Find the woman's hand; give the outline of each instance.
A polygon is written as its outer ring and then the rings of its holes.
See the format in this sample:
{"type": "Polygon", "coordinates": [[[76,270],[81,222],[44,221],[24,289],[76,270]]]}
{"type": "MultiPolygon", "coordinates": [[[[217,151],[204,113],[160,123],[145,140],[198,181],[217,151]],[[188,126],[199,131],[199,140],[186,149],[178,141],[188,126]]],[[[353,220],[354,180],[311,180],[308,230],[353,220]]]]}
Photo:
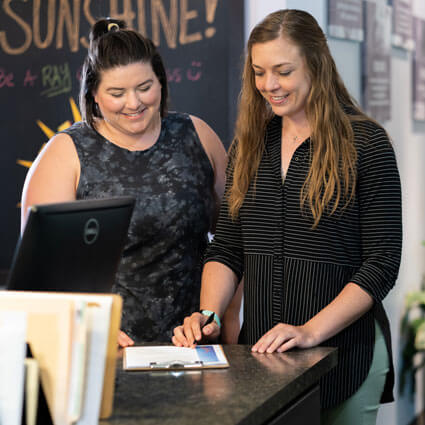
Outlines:
{"type": "Polygon", "coordinates": [[[185,318],[183,325],[179,326],[174,329],[174,335],[172,338],[172,342],[175,346],[182,347],[192,347],[204,340],[208,341],[215,340],[220,336],[220,329],[217,323],[214,321],[204,327],[202,327],[209,317],[195,311],[191,316],[185,318]]]}
{"type": "Polygon", "coordinates": [[[262,353],[266,352],[271,353],[275,351],[282,352],[295,347],[304,348],[314,347],[327,340],[343,330],[354,322],[369,310],[373,306],[374,300],[367,292],[355,283],[349,282],[343,289],[334,300],[302,326],[296,326],[280,323],[274,327],[261,337],[252,348],[252,351],[262,353]]]}
{"type": "Polygon", "coordinates": [[[119,331],[118,340],[118,345],[123,348],[134,345],[134,341],[124,332],[121,330],[119,331]]]}
{"type": "Polygon", "coordinates": [[[306,325],[300,326],[294,326],[282,323],[279,323],[261,337],[252,348],[252,352],[264,353],[283,352],[295,347],[304,348],[308,348],[316,346],[318,343],[315,338],[310,326],[306,325]]]}

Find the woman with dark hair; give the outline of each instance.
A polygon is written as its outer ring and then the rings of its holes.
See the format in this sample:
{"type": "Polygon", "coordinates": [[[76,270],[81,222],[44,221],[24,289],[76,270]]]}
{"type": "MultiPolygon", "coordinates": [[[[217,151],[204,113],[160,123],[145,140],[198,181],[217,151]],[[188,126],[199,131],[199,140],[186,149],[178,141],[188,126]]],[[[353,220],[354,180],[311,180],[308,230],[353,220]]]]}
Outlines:
{"type": "Polygon", "coordinates": [[[28,207],[34,204],[119,196],[132,196],[137,200],[131,221],[127,241],[113,290],[123,296],[124,304],[119,344],[124,347],[136,341],[162,341],[171,339],[172,329],[199,305],[201,262],[207,243],[208,232],[214,227],[217,204],[224,189],[226,153],[218,137],[204,121],[184,113],[167,113],[167,81],[162,59],[151,41],[135,31],[126,29],[122,20],[102,19],[95,24],[90,35],[90,47],[83,67],[80,96],[80,104],[83,120],[54,136],[36,159],[28,174],[24,187],[22,201],[22,221],[24,224],[28,207]]]}
{"type": "Polygon", "coordinates": [[[180,346],[192,346],[202,339],[214,339],[221,333],[218,324],[243,275],[244,320],[238,341],[253,345],[252,351],[262,353],[282,352],[295,347],[304,348],[321,345],[338,347],[338,364],[321,382],[322,424],[374,424],[380,402],[393,401],[392,390],[394,380],[389,324],[381,302],[396,281],[401,251],[401,190],[395,155],[385,130],[362,112],[350,96],[337,71],[324,35],[314,18],[304,11],[282,10],[271,14],[252,30],[248,44],[235,138],[230,150],[226,187],[214,241],[207,252],[202,281],[200,308],[217,315],[217,321],[200,329],[207,316],[196,312],[184,320],[184,324],[174,329],[173,344],[180,346]]]}

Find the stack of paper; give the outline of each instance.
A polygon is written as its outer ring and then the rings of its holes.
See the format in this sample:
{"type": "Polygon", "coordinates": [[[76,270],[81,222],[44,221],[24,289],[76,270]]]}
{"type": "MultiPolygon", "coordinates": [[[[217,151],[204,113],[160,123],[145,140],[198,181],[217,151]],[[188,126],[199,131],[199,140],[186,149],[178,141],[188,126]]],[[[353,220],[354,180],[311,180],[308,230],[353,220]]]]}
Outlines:
{"type": "Polygon", "coordinates": [[[112,411],[117,341],[121,315],[122,299],[116,295],[61,293],[51,292],[1,291],[0,296],[0,310],[19,311],[26,312],[28,316],[27,340],[39,367],[42,386],[52,418],[55,425],[69,425],[75,423],[79,425],[91,425],[97,423],[99,418],[107,418],[112,411]]]}

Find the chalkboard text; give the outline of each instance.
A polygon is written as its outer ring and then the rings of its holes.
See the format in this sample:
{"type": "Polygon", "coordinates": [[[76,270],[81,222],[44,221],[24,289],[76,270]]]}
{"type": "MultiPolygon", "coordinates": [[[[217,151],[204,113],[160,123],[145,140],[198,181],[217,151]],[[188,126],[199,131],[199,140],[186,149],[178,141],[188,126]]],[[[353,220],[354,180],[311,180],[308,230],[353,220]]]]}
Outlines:
{"type": "MultiPolygon", "coordinates": [[[[77,52],[82,46],[85,50],[88,46],[88,40],[81,28],[94,25],[95,19],[91,12],[92,0],[47,0],[38,0],[19,2],[8,0],[3,0],[0,5],[0,49],[5,53],[11,55],[23,55],[32,45],[41,50],[51,47],[77,52]],[[32,20],[28,20],[27,16],[32,16],[32,20]]],[[[150,37],[158,47],[164,39],[169,49],[174,49],[178,46],[198,42],[206,38],[214,37],[216,30],[214,23],[217,8],[219,0],[152,0],[109,0],[109,16],[124,20],[130,28],[135,28],[143,34],[150,37]],[[192,27],[198,28],[196,32],[192,27]]],[[[93,0],[94,5],[99,0],[93,0]]]]}
{"type": "Polygon", "coordinates": [[[7,72],[5,69],[1,68],[0,69],[0,88],[7,87],[14,87],[14,74],[11,72],[7,72]]]}
{"type": "Polygon", "coordinates": [[[42,80],[42,84],[45,89],[41,94],[47,97],[52,97],[64,93],[70,92],[72,88],[71,79],[71,74],[69,65],[70,64],[66,63],[61,65],[45,65],[41,70],[42,80]]]}

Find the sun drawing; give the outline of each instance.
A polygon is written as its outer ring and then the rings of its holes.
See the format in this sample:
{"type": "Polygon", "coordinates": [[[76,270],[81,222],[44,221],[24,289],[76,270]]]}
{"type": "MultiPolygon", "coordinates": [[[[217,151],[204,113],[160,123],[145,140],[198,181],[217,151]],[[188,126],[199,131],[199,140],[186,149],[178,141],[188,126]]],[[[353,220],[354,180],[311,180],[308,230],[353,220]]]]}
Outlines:
{"type": "MultiPolygon", "coordinates": [[[[73,117],[73,121],[76,122],[81,120],[81,115],[75,102],[72,96],[69,100],[73,117]]],[[[41,120],[37,120],[38,125],[47,137],[49,139],[54,136],[56,132],[52,130],[45,124],[41,120]]],[[[17,162],[18,164],[27,168],[30,168],[33,162],[33,161],[18,159],[17,162]]],[[[73,124],[68,120],[57,127],[57,131],[61,131],[71,126],[73,124]]],[[[45,145],[44,143],[39,151],[41,151],[45,145]]]]}

